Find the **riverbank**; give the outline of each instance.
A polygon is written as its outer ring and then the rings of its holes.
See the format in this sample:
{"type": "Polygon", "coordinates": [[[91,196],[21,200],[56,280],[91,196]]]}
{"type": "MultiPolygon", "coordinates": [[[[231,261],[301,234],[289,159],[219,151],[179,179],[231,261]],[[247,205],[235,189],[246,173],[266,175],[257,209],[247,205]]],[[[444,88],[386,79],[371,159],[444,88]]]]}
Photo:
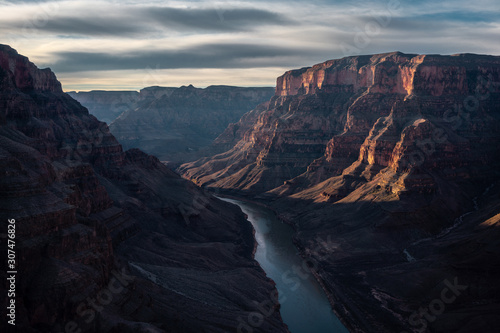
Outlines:
{"type": "MultiPolygon", "coordinates": [[[[315,271],[311,266],[307,265],[308,271],[314,278],[314,282],[316,282],[322,293],[326,298],[329,310],[334,314],[336,318],[345,328],[351,332],[364,332],[357,325],[351,313],[346,309],[343,298],[335,295],[336,292],[343,294],[338,290],[332,292],[325,284],[320,272],[315,271]]],[[[254,201],[247,198],[243,198],[232,195],[222,194],[219,193],[216,195],[222,199],[227,199],[242,202],[261,207],[272,212],[277,220],[285,224],[293,230],[293,233],[290,240],[297,252],[302,264],[310,262],[314,259],[306,254],[305,248],[296,236],[297,234],[297,227],[290,221],[288,221],[281,216],[276,210],[261,202],[254,201]]],[[[319,264],[317,267],[321,270],[319,264]]],[[[278,285],[277,281],[274,282],[278,285]]]]}

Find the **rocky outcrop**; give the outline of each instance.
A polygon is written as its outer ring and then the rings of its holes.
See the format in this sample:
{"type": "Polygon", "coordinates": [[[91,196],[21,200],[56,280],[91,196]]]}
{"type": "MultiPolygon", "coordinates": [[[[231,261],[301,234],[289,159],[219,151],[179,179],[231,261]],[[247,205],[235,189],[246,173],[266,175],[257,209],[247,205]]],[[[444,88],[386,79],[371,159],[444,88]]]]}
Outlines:
{"type": "MultiPolygon", "coordinates": [[[[125,152],[104,123],[100,122],[75,100],[63,92],[53,73],[49,69],[41,70],[8,46],[0,45],[0,197],[0,215],[5,228],[8,219],[16,219],[16,330],[24,332],[201,332],[218,332],[235,331],[257,309],[256,304],[267,301],[276,288],[253,258],[254,246],[253,229],[240,210],[211,196],[166,168],[157,158],[134,149],[125,152]]],[[[254,331],[271,332],[287,332],[276,307],[254,331]]],[[[8,301],[4,282],[0,289],[4,302],[8,301]]],[[[2,255],[7,258],[5,238],[2,238],[2,255]]],[[[1,332],[8,331],[6,319],[1,321],[1,332]]]]}
{"type": "Polygon", "coordinates": [[[36,90],[46,92],[58,93],[62,92],[61,84],[58,82],[54,73],[48,69],[38,70],[35,65],[29,62],[27,58],[17,56],[17,52],[15,50],[8,48],[2,48],[1,51],[0,66],[9,70],[1,74],[2,86],[6,86],[6,83],[13,82],[18,89],[25,91],[36,90]]]}
{"type": "MultiPolygon", "coordinates": [[[[449,56],[404,54],[396,52],[369,56],[348,57],[289,72],[278,78],[276,91],[267,108],[249,116],[253,123],[239,126],[245,129],[238,142],[226,152],[182,165],[178,170],[186,177],[199,185],[266,202],[297,228],[297,244],[304,254],[317,259],[317,272],[338,311],[362,331],[379,332],[417,329],[410,310],[419,304],[429,304],[439,288],[429,288],[456,275],[468,281],[479,279],[486,266],[479,256],[499,255],[498,244],[490,239],[474,255],[457,258],[459,244],[477,244],[476,239],[486,239],[489,232],[498,233],[497,228],[483,229],[478,225],[499,212],[491,207],[481,213],[477,203],[488,186],[499,181],[500,151],[500,57],[465,54],[449,56]],[[341,246],[327,259],[313,252],[326,235],[341,246]],[[470,270],[456,268],[463,259],[468,262],[470,270]],[[469,218],[462,228],[450,228],[461,223],[465,215],[469,218]],[[438,262],[446,267],[429,269],[429,265],[438,262]],[[446,232],[446,241],[441,242],[441,234],[446,232]],[[424,243],[433,250],[423,250],[424,243]]],[[[474,289],[482,291],[453,306],[454,315],[427,320],[427,329],[438,332],[459,331],[457,316],[463,310],[469,320],[491,322],[490,312],[498,311],[498,296],[491,300],[484,290],[486,283],[474,282],[474,289]],[[473,304],[487,304],[485,312],[475,312],[473,304]]],[[[500,276],[495,267],[491,272],[492,279],[500,276]]],[[[492,288],[491,293],[498,295],[498,288],[492,288]]]]}

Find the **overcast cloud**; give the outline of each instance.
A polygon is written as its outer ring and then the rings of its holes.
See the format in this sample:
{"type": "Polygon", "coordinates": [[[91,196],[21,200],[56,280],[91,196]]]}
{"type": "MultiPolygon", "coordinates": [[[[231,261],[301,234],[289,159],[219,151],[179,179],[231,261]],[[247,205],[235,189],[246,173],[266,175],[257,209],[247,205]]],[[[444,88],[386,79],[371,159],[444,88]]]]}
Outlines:
{"type": "Polygon", "coordinates": [[[66,90],[113,89],[139,89],[148,84],[172,86],[192,84],[199,87],[214,84],[274,86],[276,77],[289,69],[307,66],[330,59],[351,55],[398,51],[410,53],[467,53],[500,54],[500,3],[496,0],[463,1],[416,1],[400,0],[368,1],[263,1],[259,0],[237,1],[121,1],[113,0],[91,1],[0,1],[0,43],[9,44],[41,67],[51,67],[61,80],[66,90]]]}

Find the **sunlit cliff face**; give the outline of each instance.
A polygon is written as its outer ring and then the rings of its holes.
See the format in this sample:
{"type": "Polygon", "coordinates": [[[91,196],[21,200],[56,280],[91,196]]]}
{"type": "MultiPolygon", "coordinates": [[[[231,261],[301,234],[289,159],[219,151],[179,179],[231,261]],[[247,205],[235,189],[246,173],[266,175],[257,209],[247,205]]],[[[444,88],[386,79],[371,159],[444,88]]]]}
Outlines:
{"type": "Polygon", "coordinates": [[[466,93],[467,87],[465,80],[465,68],[453,64],[447,65],[440,64],[436,65],[436,57],[423,55],[403,56],[397,53],[392,53],[372,57],[366,56],[355,58],[349,58],[329,61],[306,69],[290,71],[277,79],[277,94],[283,96],[301,94],[313,94],[319,91],[332,92],[340,86],[346,86],[354,92],[367,88],[372,93],[393,93],[410,95],[414,92],[425,92],[436,97],[451,91],[462,94],[466,93]]]}

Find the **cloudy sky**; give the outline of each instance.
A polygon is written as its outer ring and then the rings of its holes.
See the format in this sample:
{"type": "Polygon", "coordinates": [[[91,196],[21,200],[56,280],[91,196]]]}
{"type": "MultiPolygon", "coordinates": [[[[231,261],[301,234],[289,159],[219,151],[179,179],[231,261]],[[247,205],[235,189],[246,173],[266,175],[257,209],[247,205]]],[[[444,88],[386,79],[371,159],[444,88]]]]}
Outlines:
{"type": "Polygon", "coordinates": [[[120,89],[137,90],[151,85],[176,86],[192,84],[198,87],[219,84],[250,86],[274,86],[276,77],[289,69],[304,67],[330,59],[352,55],[399,51],[410,53],[431,53],[450,54],[467,52],[500,55],[500,0],[458,0],[454,1],[400,0],[365,1],[330,0],[288,1],[236,0],[204,1],[116,0],[86,1],[0,0],[0,43],[10,45],[28,57],[40,67],[50,67],[55,71],[65,90],[120,89]]]}

